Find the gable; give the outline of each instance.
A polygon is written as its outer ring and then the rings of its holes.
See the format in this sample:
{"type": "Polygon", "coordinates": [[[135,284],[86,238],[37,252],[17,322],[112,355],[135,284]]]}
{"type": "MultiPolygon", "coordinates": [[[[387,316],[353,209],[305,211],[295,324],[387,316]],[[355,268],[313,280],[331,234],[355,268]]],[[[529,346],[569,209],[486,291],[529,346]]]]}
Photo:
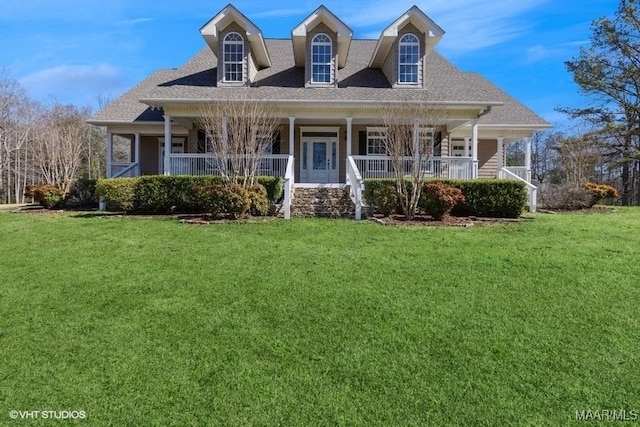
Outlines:
{"type": "Polygon", "coordinates": [[[314,30],[318,25],[323,24],[332,31],[336,36],[338,59],[338,68],[345,68],[352,38],[352,30],[342,21],[325,7],[321,6],[292,30],[292,38],[295,67],[304,67],[306,59],[306,47],[308,43],[307,39],[310,32],[314,30]]]}
{"type": "Polygon", "coordinates": [[[439,26],[418,8],[414,5],[413,7],[382,31],[382,32],[370,61],[369,66],[375,68],[380,68],[388,56],[394,45],[397,41],[402,30],[409,25],[417,30],[422,35],[421,44],[424,43],[424,55],[429,54],[445,33],[443,29],[439,26]]]}
{"type": "Polygon", "coordinates": [[[220,34],[223,30],[233,24],[242,29],[250,45],[258,67],[263,68],[270,67],[272,64],[260,29],[251,21],[233,6],[229,4],[203,26],[200,30],[202,36],[213,53],[219,57],[220,34]]]}

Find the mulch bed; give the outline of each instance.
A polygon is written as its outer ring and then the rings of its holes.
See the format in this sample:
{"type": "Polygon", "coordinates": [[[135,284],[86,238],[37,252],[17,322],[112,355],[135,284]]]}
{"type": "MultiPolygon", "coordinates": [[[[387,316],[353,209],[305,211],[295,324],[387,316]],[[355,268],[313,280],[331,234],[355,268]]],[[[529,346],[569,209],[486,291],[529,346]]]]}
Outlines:
{"type": "Polygon", "coordinates": [[[393,226],[430,227],[471,227],[477,224],[499,224],[516,223],[531,220],[532,218],[523,217],[519,218],[497,218],[473,217],[465,217],[445,216],[442,220],[438,221],[427,215],[417,215],[413,220],[408,220],[402,215],[394,215],[387,217],[383,217],[377,215],[369,219],[383,225],[393,226]]]}
{"type": "MultiPolygon", "coordinates": [[[[20,206],[10,212],[37,215],[46,215],[77,214],[83,216],[87,216],[103,218],[119,218],[124,217],[132,219],[174,219],[184,224],[199,225],[246,222],[257,223],[277,220],[281,218],[271,216],[263,217],[251,217],[240,219],[234,219],[228,216],[215,216],[208,214],[125,214],[110,212],[99,212],[95,210],[70,209],[58,210],[51,210],[45,209],[38,205],[20,206]]],[[[502,218],[462,217],[448,216],[438,221],[427,215],[418,215],[412,220],[405,219],[403,215],[394,215],[387,217],[376,215],[368,220],[387,226],[428,227],[471,227],[478,224],[484,225],[514,223],[530,220],[533,218],[522,217],[516,219],[502,218]]],[[[593,209],[594,212],[602,212],[604,209],[593,209]]]]}

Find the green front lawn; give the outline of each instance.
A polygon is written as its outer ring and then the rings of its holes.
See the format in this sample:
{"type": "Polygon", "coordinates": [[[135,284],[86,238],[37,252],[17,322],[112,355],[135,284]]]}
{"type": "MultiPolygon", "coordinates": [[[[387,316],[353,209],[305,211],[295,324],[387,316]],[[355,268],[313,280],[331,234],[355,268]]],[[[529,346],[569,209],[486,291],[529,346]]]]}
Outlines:
{"type": "Polygon", "coordinates": [[[225,425],[497,425],[574,425],[576,410],[640,410],[640,209],[620,209],[617,213],[542,215],[527,223],[460,228],[393,228],[372,223],[335,220],[300,220],[193,226],[162,220],[12,214],[0,211],[0,425],[51,425],[52,420],[10,420],[9,410],[86,411],[85,425],[225,425]]]}

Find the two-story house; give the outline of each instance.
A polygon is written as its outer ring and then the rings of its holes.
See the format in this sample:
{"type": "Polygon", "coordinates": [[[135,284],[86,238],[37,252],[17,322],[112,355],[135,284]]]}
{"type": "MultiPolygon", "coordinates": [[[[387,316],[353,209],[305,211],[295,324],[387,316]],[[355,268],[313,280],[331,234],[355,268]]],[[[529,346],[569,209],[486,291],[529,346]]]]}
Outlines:
{"type": "Polygon", "coordinates": [[[283,176],[288,184],[286,191],[293,193],[295,186],[355,186],[365,178],[391,176],[390,160],[382,148],[381,108],[414,103],[431,103],[447,110],[447,119],[434,136],[435,150],[429,164],[430,176],[463,179],[506,177],[530,181],[530,138],[533,132],[550,127],[543,119],[478,74],[462,72],[434,50],[445,31],[415,5],[383,30],[378,39],[368,40],[353,39],[350,27],[322,5],[292,30],[290,39],[267,39],[255,24],[232,5],[228,5],[199,30],[207,45],[180,68],[159,70],[117,99],[91,119],[90,123],[107,127],[108,176],[133,176],[141,174],[204,174],[212,172],[204,166],[210,157],[198,117],[199,108],[204,104],[236,99],[252,99],[266,101],[282,122],[265,161],[263,173],[283,176]],[[527,151],[525,165],[505,168],[505,144],[523,140],[527,151]],[[130,160],[125,163],[114,163],[112,153],[114,135],[131,141],[130,160]],[[171,149],[164,149],[169,140],[171,149]]]}

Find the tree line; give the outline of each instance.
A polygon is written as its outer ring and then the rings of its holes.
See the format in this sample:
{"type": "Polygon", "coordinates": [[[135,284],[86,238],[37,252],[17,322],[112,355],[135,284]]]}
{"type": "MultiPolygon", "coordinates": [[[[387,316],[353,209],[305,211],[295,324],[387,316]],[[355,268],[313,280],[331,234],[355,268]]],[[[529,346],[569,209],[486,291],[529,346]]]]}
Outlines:
{"type": "Polygon", "coordinates": [[[57,102],[45,104],[30,98],[20,84],[10,76],[7,70],[0,68],[0,203],[24,203],[30,201],[24,192],[28,186],[38,184],[49,184],[60,188],[68,193],[74,180],[80,177],[95,179],[104,176],[106,165],[106,152],[104,131],[85,122],[91,115],[91,108],[64,104],[57,102]]]}

